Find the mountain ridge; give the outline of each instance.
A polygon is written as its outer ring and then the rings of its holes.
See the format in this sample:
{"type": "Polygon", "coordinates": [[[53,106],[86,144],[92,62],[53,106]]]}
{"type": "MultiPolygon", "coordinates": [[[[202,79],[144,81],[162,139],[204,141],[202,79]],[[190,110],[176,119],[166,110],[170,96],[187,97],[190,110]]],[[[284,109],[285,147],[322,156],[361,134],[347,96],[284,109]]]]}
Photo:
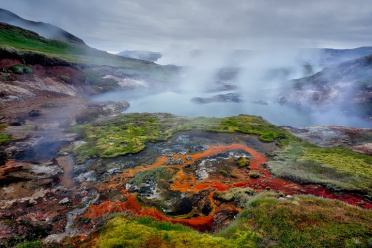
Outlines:
{"type": "Polygon", "coordinates": [[[128,57],[136,59],[147,60],[153,62],[155,62],[162,57],[162,54],[158,52],[146,51],[128,50],[116,54],[120,56],[128,57]]]}
{"type": "Polygon", "coordinates": [[[285,87],[279,94],[279,102],[284,104],[295,105],[305,107],[310,107],[314,106],[326,109],[330,107],[336,107],[353,115],[358,114],[370,122],[372,119],[372,55],[346,61],[338,64],[329,66],[311,76],[291,80],[290,85],[285,87]]]}
{"type": "Polygon", "coordinates": [[[8,23],[8,24],[20,27],[34,32],[45,38],[50,39],[58,40],[64,42],[86,46],[85,42],[81,39],[74,35],[54,25],[48,23],[31,21],[32,20],[27,20],[7,10],[0,8],[0,22],[8,23]]]}

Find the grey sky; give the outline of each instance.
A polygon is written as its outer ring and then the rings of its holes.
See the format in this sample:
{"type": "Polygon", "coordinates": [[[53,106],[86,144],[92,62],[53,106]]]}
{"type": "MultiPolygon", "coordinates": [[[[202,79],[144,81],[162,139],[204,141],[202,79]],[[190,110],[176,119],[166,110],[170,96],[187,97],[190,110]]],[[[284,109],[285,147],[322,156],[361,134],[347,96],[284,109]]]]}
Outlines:
{"type": "Polygon", "coordinates": [[[54,24],[68,31],[81,38],[89,45],[96,48],[109,51],[142,50],[163,51],[169,49],[189,50],[194,49],[209,48],[256,49],[275,47],[324,47],[347,48],[372,45],[372,0],[212,0],[73,0],[0,0],[0,7],[9,10],[26,19],[54,24]]]}

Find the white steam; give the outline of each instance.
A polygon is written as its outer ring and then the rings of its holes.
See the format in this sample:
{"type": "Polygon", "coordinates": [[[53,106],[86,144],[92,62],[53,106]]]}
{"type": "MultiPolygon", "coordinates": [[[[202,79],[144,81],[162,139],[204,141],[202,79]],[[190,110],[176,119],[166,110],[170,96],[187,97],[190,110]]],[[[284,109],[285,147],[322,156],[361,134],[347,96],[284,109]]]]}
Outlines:
{"type": "MultiPolygon", "coordinates": [[[[194,50],[186,52],[177,49],[164,52],[162,57],[158,62],[162,64],[174,64],[183,66],[180,76],[174,83],[175,87],[157,92],[138,93],[130,91],[111,93],[96,98],[103,100],[128,100],[131,105],[127,112],[169,112],[174,114],[193,117],[198,116],[223,117],[244,114],[261,116],[273,124],[299,127],[315,125],[330,125],[364,127],[368,127],[368,123],[356,118],[351,118],[344,113],[342,106],[329,106],[325,109],[316,106],[302,105],[295,106],[278,104],[278,101],[283,88],[291,86],[291,80],[313,75],[324,68],[319,64],[321,55],[313,50],[300,49],[294,50],[278,50],[256,51],[239,50],[231,51],[220,49],[212,49],[194,50]],[[190,100],[196,97],[210,99],[217,95],[232,93],[240,97],[241,102],[214,102],[206,104],[197,104],[190,100]]],[[[306,96],[297,95],[299,103],[306,96]]]]}

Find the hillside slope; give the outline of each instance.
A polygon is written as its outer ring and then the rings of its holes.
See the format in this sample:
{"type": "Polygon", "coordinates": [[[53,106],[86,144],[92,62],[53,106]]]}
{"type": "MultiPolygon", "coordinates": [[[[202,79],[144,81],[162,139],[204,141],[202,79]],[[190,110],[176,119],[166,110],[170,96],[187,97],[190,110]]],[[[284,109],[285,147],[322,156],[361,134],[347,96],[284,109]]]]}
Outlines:
{"type": "MultiPolygon", "coordinates": [[[[55,40],[46,39],[31,31],[3,23],[0,23],[0,47],[8,51],[8,53],[17,54],[18,57],[27,58],[33,58],[47,55],[56,59],[62,60],[70,64],[78,64],[88,66],[96,65],[101,67],[105,65],[105,71],[109,70],[113,75],[118,76],[140,77],[152,81],[169,81],[171,77],[177,70],[175,67],[158,65],[152,62],[119,56],[114,55],[90,47],[67,43],[55,40]],[[113,68],[106,69],[109,67],[117,67],[113,68]]],[[[24,61],[24,63],[33,63],[29,61],[24,61]]]]}
{"type": "Polygon", "coordinates": [[[311,52],[320,53],[319,63],[324,64],[336,64],[366,56],[368,56],[372,54],[372,47],[364,46],[366,47],[361,47],[350,49],[334,49],[330,48],[314,49],[309,49],[311,52]]]}
{"type": "Polygon", "coordinates": [[[283,90],[279,94],[279,102],[286,104],[314,108],[312,107],[323,109],[332,108],[336,107],[349,114],[361,116],[370,121],[372,120],[372,55],[348,61],[332,66],[328,67],[312,76],[298,79],[291,81],[290,86],[283,90]]]}
{"type": "Polygon", "coordinates": [[[73,44],[85,45],[84,41],[70,33],[56,26],[47,23],[39,22],[32,21],[24,19],[13,13],[4,9],[0,9],[0,22],[2,22],[17,26],[26,29],[30,30],[37,33],[45,38],[57,40],[73,44]]]}
{"type": "Polygon", "coordinates": [[[116,55],[138,59],[152,61],[150,62],[155,62],[162,57],[162,54],[157,52],[145,51],[124,51],[119,53],[116,55]]]}

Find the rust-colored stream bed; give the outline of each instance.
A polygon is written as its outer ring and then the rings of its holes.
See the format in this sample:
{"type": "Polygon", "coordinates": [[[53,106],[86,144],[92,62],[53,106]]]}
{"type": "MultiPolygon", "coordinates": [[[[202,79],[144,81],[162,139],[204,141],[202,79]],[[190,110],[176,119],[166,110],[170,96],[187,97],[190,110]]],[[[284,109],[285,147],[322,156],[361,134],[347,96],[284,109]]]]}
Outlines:
{"type": "Polygon", "coordinates": [[[109,181],[97,185],[98,188],[111,189],[118,189],[126,196],[127,200],[122,202],[104,201],[97,205],[92,205],[85,214],[85,217],[93,219],[112,212],[127,212],[139,216],[149,216],[162,221],[168,221],[174,223],[180,223],[201,231],[211,231],[215,220],[215,215],[218,211],[225,210],[233,211],[237,212],[243,210],[233,203],[223,203],[213,198],[214,191],[226,191],[232,188],[244,188],[249,187],[258,192],[266,190],[280,191],[287,195],[300,194],[307,194],[332,199],[337,199],[356,206],[361,202],[366,202],[362,207],[368,209],[372,209],[372,204],[356,194],[337,192],[332,192],[318,185],[303,185],[295,183],[273,176],[265,166],[266,158],[264,155],[245,145],[239,144],[211,146],[202,152],[195,154],[187,154],[176,156],[183,161],[179,164],[166,164],[170,157],[162,156],[158,157],[155,163],[145,166],[138,166],[134,168],[125,170],[120,174],[111,177],[109,181]],[[170,181],[168,190],[172,192],[185,193],[194,193],[207,192],[207,196],[201,201],[208,201],[211,209],[207,214],[197,214],[190,216],[171,216],[152,206],[148,206],[138,201],[136,197],[137,193],[131,193],[123,186],[130,179],[140,172],[154,169],[157,168],[176,168],[177,172],[170,181]],[[208,177],[203,179],[197,178],[190,168],[190,166],[209,158],[222,154],[227,154],[235,151],[244,151],[250,155],[250,171],[246,168],[239,168],[235,163],[230,163],[229,167],[230,173],[235,176],[227,178],[217,173],[210,173],[208,177]],[[261,175],[257,178],[251,178],[248,172],[257,172],[261,175]]]}

